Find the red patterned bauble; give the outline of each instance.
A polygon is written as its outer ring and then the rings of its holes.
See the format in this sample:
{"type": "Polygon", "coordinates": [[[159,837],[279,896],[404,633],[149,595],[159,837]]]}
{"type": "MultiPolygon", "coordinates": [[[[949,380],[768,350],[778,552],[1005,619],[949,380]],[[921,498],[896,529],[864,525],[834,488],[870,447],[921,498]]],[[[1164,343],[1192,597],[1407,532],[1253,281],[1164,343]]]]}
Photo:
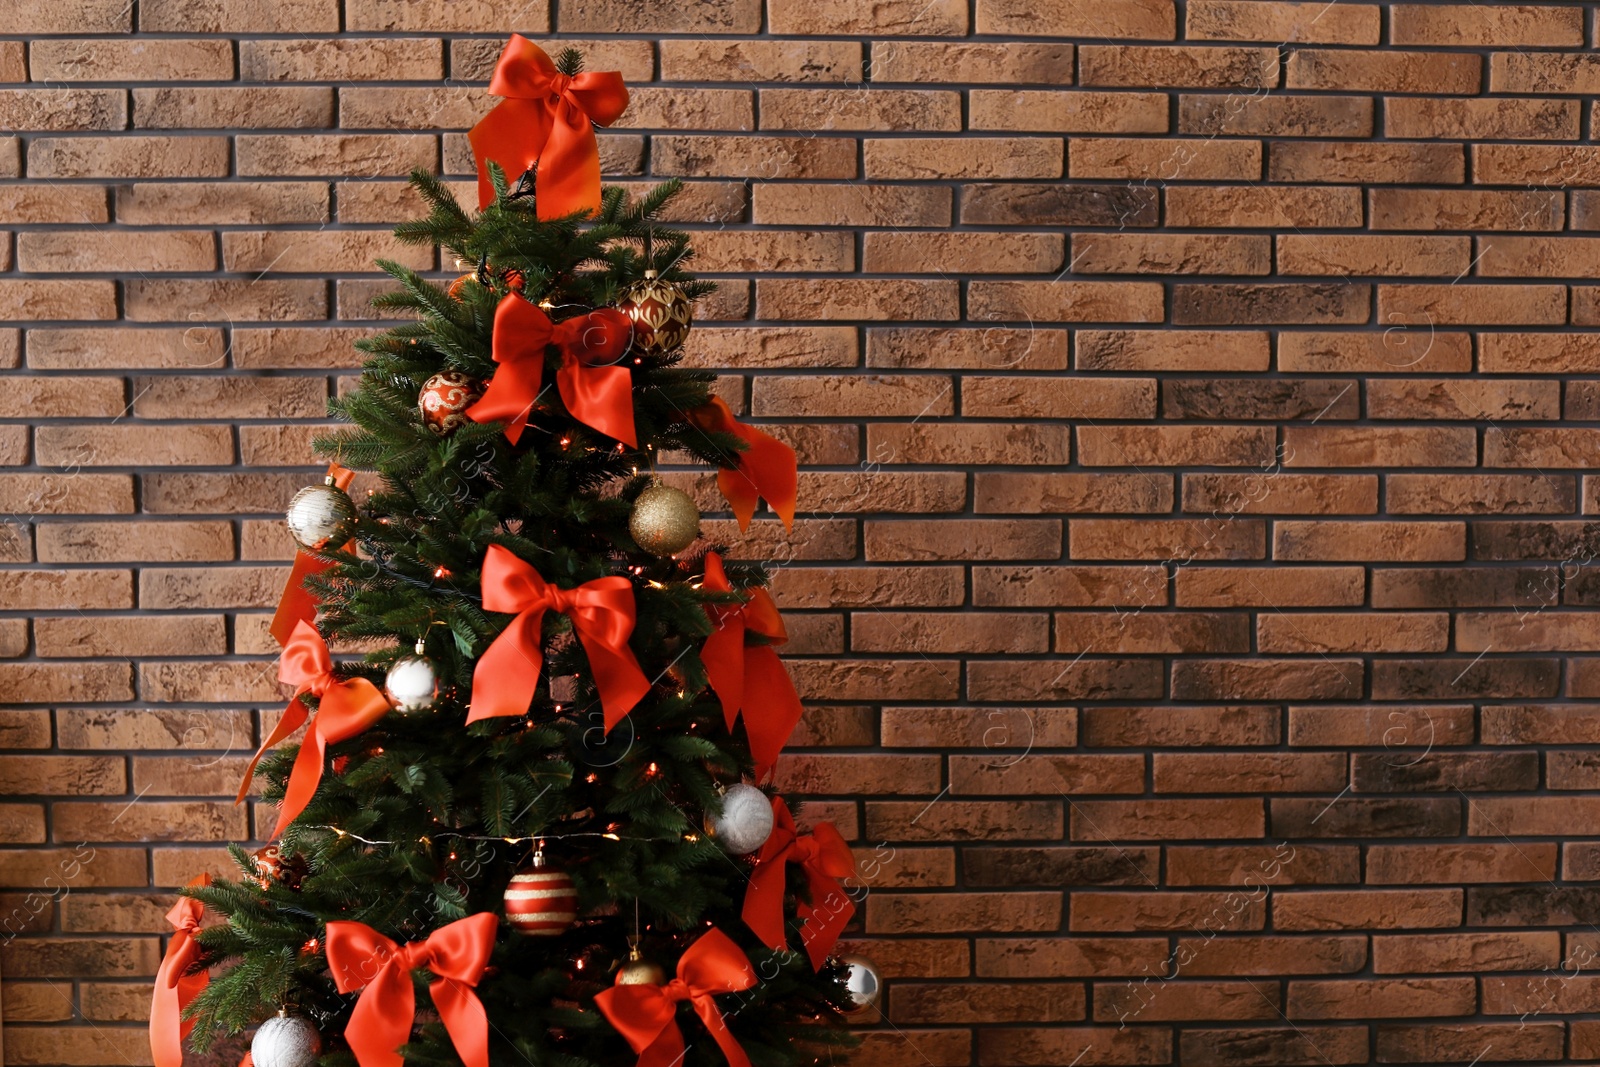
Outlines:
{"type": "Polygon", "coordinates": [[[465,412],[483,396],[483,386],[468,375],[454,371],[445,371],[433,375],[422,386],[418,404],[423,422],[431,432],[439,436],[446,436],[468,422],[465,412]]]}
{"type": "Polygon", "coordinates": [[[299,891],[303,878],[309,873],[309,866],[305,858],[297,854],[285,856],[277,845],[268,845],[254,852],[252,857],[256,876],[255,881],[264,889],[278,884],[292,891],[299,891]]]}
{"type": "Polygon", "coordinates": [[[645,271],[643,279],[632,286],[617,304],[618,309],[628,315],[633,325],[633,350],[637,353],[654,356],[662,355],[681,346],[688,334],[692,323],[692,302],[677,284],[658,277],[656,271],[645,271]]]}
{"type": "Polygon", "coordinates": [[[531,865],[513,876],[504,894],[506,918],[509,925],[525,933],[542,936],[559,935],[572,926],[576,919],[577,895],[575,886],[568,874],[547,864],[541,853],[536,853],[531,865]]]}

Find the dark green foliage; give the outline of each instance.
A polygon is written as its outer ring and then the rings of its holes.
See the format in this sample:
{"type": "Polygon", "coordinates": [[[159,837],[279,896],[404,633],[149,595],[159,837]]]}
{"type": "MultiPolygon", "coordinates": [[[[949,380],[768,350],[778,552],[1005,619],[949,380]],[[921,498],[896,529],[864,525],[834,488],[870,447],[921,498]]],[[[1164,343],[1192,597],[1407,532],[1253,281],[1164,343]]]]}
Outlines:
{"type": "MultiPolygon", "coordinates": [[[[741,443],[691,428],[684,413],[707,401],[712,374],[677,367],[678,354],[633,361],[639,450],[629,451],[570,418],[553,389],[516,447],[497,425],[468,425],[443,438],[423,427],[415,407],[421,383],[441,369],[491,376],[491,328],[496,306],[520,273],[525,298],[553,303],[557,319],[612,302],[651,266],[695,295],[712,289],[683,272],[692,255],[686,235],[652,221],[681,186],[668,182],[634,203],[610,188],[595,219],[539,221],[522,185],[514,196],[497,170],[498,200],[475,219],[429,174],[412,176],[432,213],[398,231],[406,241],[438,244],[474,274],[451,293],[401,266],[383,264],[401,287],[376,303],[408,321],[359,344],[370,356],[359,387],[329,407],[350,426],[318,440],[319,450],[344,465],[381,474],[381,488],[362,501],[357,551],[325,553],[338,564],[311,584],[323,601],[321,628],[327,636],[385,646],[341,671],[381,682],[385,668],[421,638],[439,670],[443,692],[434,710],[408,716],[393,711],[364,734],[329,748],[332,763],[311,803],[284,834],[284,849],[304,856],[312,870],[298,890],[254,884],[249,856],[234,849],[244,878],[187,891],[229,921],[200,935],[215,977],[193,1008],[196,1048],[251,1025],[286,1003],[312,1015],[332,1041],[323,1063],[343,1067],[355,1062],[338,1038],[355,1000],[335,991],[320,948],[325,921],[356,919],[403,943],[479,910],[500,911],[503,887],[542,836],[550,862],[572,873],[585,919],[561,937],[531,937],[504,926],[480,994],[491,1020],[491,1056],[497,1064],[603,1067],[633,1063],[633,1054],[591,1003],[625,957],[637,907],[646,954],[671,970],[682,950],[712,922],[746,947],[763,982],[747,994],[726,998],[730,1025],[758,1067],[830,1062],[831,1050],[848,1044],[834,1006],[844,998],[836,973],[814,974],[802,953],[772,953],[754,940],[739,918],[750,863],[726,856],[700,829],[705,814],[752,763],[742,728],[730,736],[696,651],[711,628],[704,606],[739,598],[699,591],[700,564],[641,554],[628,533],[629,508],[662,450],[730,464],[741,443]],[[632,580],[639,618],[631,645],[654,688],[606,737],[586,657],[562,615],[546,614],[546,660],[530,715],[464,724],[474,664],[509,619],[481,608],[479,571],[489,544],[503,545],[561,587],[619,573],[632,580]]],[[[411,1063],[443,1067],[460,1062],[440,1025],[430,1023],[405,1050],[411,1063]]],[[[285,745],[262,762],[267,799],[279,799],[296,749],[285,745]]],[[[681,1017],[693,1065],[723,1062],[686,1007],[681,1017]]],[[[765,581],[760,567],[730,567],[737,585],[765,581]]]]}

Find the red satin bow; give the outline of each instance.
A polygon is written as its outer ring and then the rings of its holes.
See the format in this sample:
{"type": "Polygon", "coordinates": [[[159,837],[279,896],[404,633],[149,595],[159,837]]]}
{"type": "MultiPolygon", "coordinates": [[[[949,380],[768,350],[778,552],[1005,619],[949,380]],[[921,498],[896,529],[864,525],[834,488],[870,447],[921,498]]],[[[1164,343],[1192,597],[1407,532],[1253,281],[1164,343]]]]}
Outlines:
{"type": "Polygon", "coordinates": [[[686,1052],[682,1033],[676,1022],[676,1004],[687,999],[725,1055],[730,1067],[749,1067],[748,1057],[732,1034],[712,996],[716,994],[744,991],[757,983],[755,975],[745,954],[721,930],[711,929],[681,956],[675,978],[664,985],[616,985],[596,995],[596,1005],[639,1055],[637,1067],[669,1067],[680,1063],[686,1052]]]}
{"type": "MultiPolygon", "coordinates": [[[[719,627],[703,644],[699,653],[709,681],[723,707],[727,728],[731,731],[742,709],[758,781],[770,771],[802,716],[802,706],[789,676],[771,644],[746,644],[746,633],[758,634],[779,645],[787,640],[786,630],[772,598],[763,588],[748,589],[749,599],[741,605],[708,605],[707,610],[719,627]],[[749,711],[759,707],[758,715],[749,711]]],[[[719,554],[707,552],[702,588],[716,592],[732,592],[719,554]]]]}
{"type": "Polygon", "coordinates": [[[529,711],[542,666],[542,619],[548,609],[568,616],[585,650],[601,700],[607,732],[626,716],[651,687],[628,644],[635,624],[635,604],[630,581],[617,575],[593,580],[568,590],[547,583],[534,568],[500,545],[489,546],[482,570],[483,608],[517,615],[477,662],[468,723],[491,717],[521,715],[529,711]]]}
{"type": "Polygon", "coordinates": [[[487,165],[493,159],[513,180],[538,162],[535,182],[537,216],[544,220],[600,207],[600,165],[598,147],[592,123],[609,127],[628,106],[629,96],[619,71],[582,73],[570,77],[560,72],[545,51],[522,36],[513,34],[500,58],[488,88],[489,94],[505,98],[468,133],[478,163],[480,211],[495,199],[487,165]]]}
{"type": "Polygon", "coordinates": [[[331,921],[326,924],[326,951],[329,968],[340,993],[362,990],[344,1034],[361,1067],[400,1067],[404,1058],[395,1050],[408,1040],[415,1020],[415,991],[410,971],[424,968],[437,977],[428,986],[435,1008],[466,1067],[489,1067],[487,1014],[473,989],[487,966],[499,921],[497,915],[485,911],[445,925],[423,940],[401,945],[357,921],[331,921]]]}
{"type": "Polygon", "coordinates": [[[759,498],[764,497],[788,528],[792,528],[797,494],[797,460],[793,448],[766,433],[738,422],[722,397],[713,397],[709,402],[687,413],[689,422],[703,431],[732,433],[750,446],[739,453],[735,468],[720,468],[718,475],[719,487],[732,508],[742,530],[747,529],[755,511],[759,498]]]}
{"type": "Polygon", "coordinates": [[[555,376],[558,390],[572,417],[636,448],[637,444],[633,415],[631,372],[628,367],[614,365],[631,344],[631,322],[623,312],[609,306],[554,324],[544,310],[516,294],[507,294],[497,306],[492,336],[493,358],[499,366],[482,398],[465,413],[476,422],[505,421],[507,438],[517,443],[540,394],[547,345],[559,348],[563,358],[555,376]]]}
{"type": "MultiPolygon", "coordinates": [[[[202,902],[182,896],[169,911],[165,917],[175,930],[157,974],[153,992],[150,1019],[150,1041],[155,1067],[181,1067],[183,1059],[182,1041],[192,1030],[195,1021],[182,1019],[182,1011],[209,984],[208,972],[186,973],[201,956],[201,947],[195,938],[204,910],[202,902]]],[[[210,885],[210,875],[202,874],[187,884],[192,887],[210,885]]]]}
{"type": "Polygon", "coordinates": [[[814,968],[819,969],[830,954],[855,910],[854,904],[840,886],[837,879],[855,876],[856,866],[852,851],[831,823],[819,823],[811,834],[799,835],[792,815],[781,797],[773,797],[774,828],[760,852],[748,887],[742,911],[743,921],[770,949],[781,950],[787,946],[783,907],[787,863],[800,864],[808,880],[811,901],[799,901],[796,914],[804,920],[802,939],[814,968]]]}
{"type": "MultiPolygon", "coordinates": [[[[269,632],[281,646],[286,644],[297,623],[301,621],[314,622],[318,600],[304,585],[305,579],[322,573],[335,565],[304,550],[298,550],[289,576],[269,628],[269,632]]],[[[326,473],[335,478],[335,486],[347,491],[355,473],[333,462],[326,473]]]]}
{"type": "Polygon", "coordinates": [[[359,735],[383,717],[391,707],[387,698],[370,681],[360,678],[341,680],[332,674],[333,663],[326,644],[314,626],[302,620],[297,624],[280,658],[279,681],[295,687],[295,694],[269,737],[265,740],[247,768],[235,802],[241,801],[249,790],[255,768],[265,752],[306,723],[310,711],[302,698],[308,694],[319,697],[318,713],[307,732],[293,766],[277,824],[268,839],[276,838],[310,801],[321,778],[327,745],[359,735]]]}

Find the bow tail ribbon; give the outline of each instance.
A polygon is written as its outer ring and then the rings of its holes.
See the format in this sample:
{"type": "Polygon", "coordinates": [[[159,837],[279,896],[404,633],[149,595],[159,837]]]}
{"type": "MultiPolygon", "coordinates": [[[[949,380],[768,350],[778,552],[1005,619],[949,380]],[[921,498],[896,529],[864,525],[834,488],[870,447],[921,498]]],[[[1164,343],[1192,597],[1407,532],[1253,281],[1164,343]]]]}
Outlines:
{"type": "Polygon", "coordinates": [[[277,838],[310,802],[322,778],[327,746],[359,735],[383,717],[390,708],[389,700],[368,679],[356,678],[330,685],[323,695],[317,713],[296,757],[281,804],[278,822],[268,840],[277,838]]]}
{"type": "Polygon", "coordinates": [[[330,970],[340,993],[362,991],[344,1034],[361,1067],[400,1067],[404,1060],[396,1050],[408,1040],[415,1018],[415,993],[410,970],[424,967],[436,977],[428,986],[436,1009],[466,1067],[489,1067],[487,1017],[474,989],[487,965],[499,920],[495,914],[484,912],[445,925],[425,939],[402,946],[361,923],[335,920],[327,923],[326,950],[330,970]]]}
{"type": "MultiPolygon", "coordinates": [[[[787,945],[783,904],[786,887],[786,852],[793,839],[792,835],[782,841],[783,832],[781,826],[774,829],[750,877],[740,917],[763,943],[775,951],[784,949],[787,945]],[[766,851],[777,840],[779,844],[779,854],[769,857],[766,851]]],[[[774,798],[774,809],[781,803],[781,798],[774,798]]]]}
{"type": "Polygon", "coordinates": [[[626,366],[587,366],[570,357],[556,371],[557,387],[564,402],[574,418],[632,447],[638,447],[633,415],[632,374],[626,366]]]}
{"type": "Polygon", "coordinates": [[[745,690],[745,628],[741,614],[730,611],[721,625],[703,644],[700,651],[700,657],[708,679],[722,706],[728,730],[732,731],[743,703],[745,690]]]}
{"type": "Polygon", "coordinates": [[[541,645],[544,607],[521,611],[492,643],[480,658],[474,670],[470,707],[466,722],[471,723],[490,717],[520,715],[526,713],[534,697],[543,662],[541,645]]]}
{"type": "Polygon", "coordinates": [[[638,1067],[670,1067],[681,1062],[685,1052],[684,1038],[676,1022],[675,1004],[687,999],[727,1059],[730,1067],[750,1067],[749,1059],[729,1028],[713,995],[742,991],[756,984],[756,977],[745,954],[721,930],[711,929],[680,957],[676,978],[664,985],[620,985],[604,990],[594,998],[599,1009],[639,1055],[638,1067]]]}
{"type": "Polygon", "coordinates": [[[768,434],[738,422],[722,397],[712,397],[710,401],[688,413],[689,422],[704,431],[733,434],[748,446],[738,454],[733,468],[720,468],[718,475],[719,487],[737,518],[741,530],[747,529],[760,499],[764,497],[788,528],[792,529],[797,496],[797,459],[793,448],[768,434]]]}
{"type": "Polygon", "coordinates": [[[803,714],[803,708],[790,676],[772,646],[745,646],[744,680],[747,693],[759,694],[764,707],[760,714],[743,713],[757,780],[763,779],[773,768],[803,714]]]}
{"type": "Polygon", "coordinates": [[[833,950],[855,912],[855,904],[839,883],[841,879],[853,877],[857,871],[852,851],[831,823],[819,823],[811,833],[812,853],[802,863],[808,882],[810,901],[801,903],[797,910],[803,921],[801,938],[815,970],[819,970],[833,950]]]}
{"type": "MultiPolygon", "coordinates": [[[[166,918],[175,930],[157,973],[153,990],[149,1029],[154,1067],[181,1067],[183,1056],[182,1042],[193,1029],[194,1020],[184,1020],[181,1013],[208,984],[210,976],[204,971],[194,974],[187,973],[201,955],[201,948],[195,937],[205,907],[201,902],[183,896],[167,913],[166,918]]],[[[188,883],[189,887],[210,885],[210,876],[202,874],[188,883]]]]}
{"type": "Polygon", "coordinates": [[[492,330],[492,358],[498,366],[481,398],[464,413],[478,423],[501,421],[506,423],[506,436],[514,445],[518,442],[540,393],[546,347],[552,339],[554,328],[548,316],[542,309],[514,293],[504,296],[497,305],[492,330]]]}

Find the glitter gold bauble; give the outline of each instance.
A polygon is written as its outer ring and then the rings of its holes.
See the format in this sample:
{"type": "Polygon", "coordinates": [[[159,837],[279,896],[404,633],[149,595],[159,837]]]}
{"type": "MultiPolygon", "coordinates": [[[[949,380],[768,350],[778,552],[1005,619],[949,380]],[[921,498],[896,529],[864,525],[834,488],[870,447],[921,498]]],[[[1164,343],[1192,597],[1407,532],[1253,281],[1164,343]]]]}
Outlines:
{"type": "Polygon", "coordinates": [[[298,492],[292,499],[286,512],[286,524],[296,543],[306,550],[320,550],[330,545],[337,547],[348,541],[357,524],[358,512],[347,493],[336,486],[334,478],[329,476],[323,485],[309,486],[298,492]]]}
{"type": "Polygon", "coordinates": [[[636,946],[630,949],[629,958],[620,966],[615,979],[615,985],[664,985],[667,980],[663,968],[658,964],[645,958],[636,946]]]}
{"type": "Polygon", "coordinates": [[[629,523],[629,531],[640,548],[657,556],[669,556],[686,548],[699,536],[700,513],[692,498],[681,490],[663,485],[656,485],[644,490],[635,501],[629,523]]]}
{"type": "Polygon", "coordinates": [[[658,277],[657,272],[650,270],[645,272],[643,279],[629,288],[616,306],[630,317],[633,325],[632,349],[637,354],[660,356],[681,346],[688,334],[692,323],[692,302],[677,284],[658,277]]]}
{"type": "Polygon", "coordinates": [[[454,371],[442,371],[428,378],[420,390],[418,404],[423,423],[435,435],[446,436],[470,421],[464,413],[483,396],[483,385],[466,374],[454,371]]]}

